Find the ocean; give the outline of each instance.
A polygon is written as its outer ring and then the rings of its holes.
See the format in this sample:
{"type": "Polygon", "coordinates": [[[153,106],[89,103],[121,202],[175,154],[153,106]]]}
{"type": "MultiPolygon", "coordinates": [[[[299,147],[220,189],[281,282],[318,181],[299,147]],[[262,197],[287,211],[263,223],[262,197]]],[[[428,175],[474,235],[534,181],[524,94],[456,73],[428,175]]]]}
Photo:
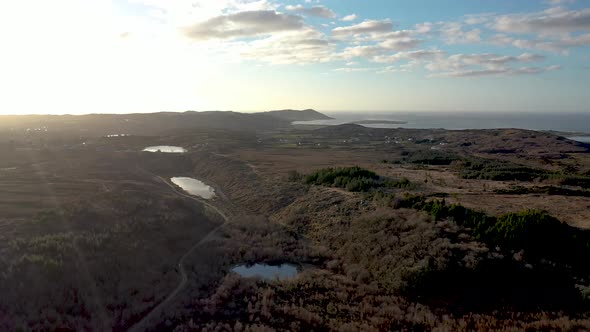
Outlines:
{"type": "Polygon", "coordinates": [[[536,130],[550,130],[577,134],[572,136],[590,137],[590,113],[503,113],[493,113],[489,112],[481,113],[451,112],[360,112],[321,112],[335,119],[333,120],[303,121],[294,122],[297,124],[309,124],[336,125],[358,121],[369,120],[404,121],[404,124],[368,124],[367,127],[392,128],[405,128],[428,129],[437,128],[458,130],[463,129],[480,129],[513,128],[536,130]]]}

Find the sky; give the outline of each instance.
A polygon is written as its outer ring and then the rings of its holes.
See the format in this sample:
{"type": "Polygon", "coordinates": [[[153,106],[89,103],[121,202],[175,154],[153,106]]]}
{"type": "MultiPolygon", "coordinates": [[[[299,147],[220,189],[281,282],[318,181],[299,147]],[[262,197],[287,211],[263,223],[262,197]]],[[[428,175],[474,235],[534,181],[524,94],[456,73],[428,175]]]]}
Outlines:
{"type": "Polygon", "coordinates": [[[590,112],[590,0],[578,0],[288,0],[11,0],[0,4],[0,114],[46,114],[129,113],[197,110],[260,111],[289,108],[297,109],[312,108],[322,111],[469,111],[590,112]]]}

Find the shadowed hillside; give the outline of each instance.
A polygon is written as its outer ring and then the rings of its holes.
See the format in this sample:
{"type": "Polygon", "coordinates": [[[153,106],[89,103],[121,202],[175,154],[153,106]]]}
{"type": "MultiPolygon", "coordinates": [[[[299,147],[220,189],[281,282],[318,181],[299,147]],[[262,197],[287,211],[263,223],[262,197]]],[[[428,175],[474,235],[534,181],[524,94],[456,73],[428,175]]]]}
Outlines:
{"type": "Polygon", "coordinates": [[[302,111],[289,109],[287,110],[277,110],[264,113],[262,114],[267,114],[284,120],[293,121],[302,121],[323,120],[328,120],[332,118],[325,115],[312,109],[300,110],[302,111]]]}
{"type": "Polygon", "coordinates": [[[201,129],[222,129],[250,131],[275,129],[289,126],[292,121],[301,120],[330,119],[322,114],[312,110],[298,111],[287,110],[259,113],[221,112],[217,111],[201,112],[188,111],[183,113],[167,112],[148,114],[101,114],[79,115],[39,115],[17,116],[0,116],[0,131],[5,130],[20,132],[66,132],[89,136],[99,136],[113,134],[148,135],[156,135],[174,130],[201,129]]]}

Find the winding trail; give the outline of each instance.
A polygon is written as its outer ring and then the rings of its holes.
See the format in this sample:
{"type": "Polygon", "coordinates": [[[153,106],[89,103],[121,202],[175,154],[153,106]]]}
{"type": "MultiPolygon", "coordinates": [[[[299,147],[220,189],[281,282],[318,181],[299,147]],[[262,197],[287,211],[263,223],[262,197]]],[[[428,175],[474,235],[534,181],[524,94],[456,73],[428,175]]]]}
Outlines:
{"type": "Polygon", "coordinates": [[[199,247],[210,239],[212,235],[227,223],[229,219],[227,215],[222,210],[203,199],[183,193],[165,179],[160,176],[156,175],[145,170],[141,170],[147,173],[165,183],[177,194],[190,199],[204,205],[213,210],[223,218],[224,222],[213,229],[206,235],[189,249],[180,259],[177,265],[181,278],[176,288],[161,302],[148,313],[143,318],[128,329],[129,332],[135,332],[146,331],[151,327],[150,325],[162,312],[186,286],[188,282],[188,276],[184,264],[185,260],[199,247]]]}

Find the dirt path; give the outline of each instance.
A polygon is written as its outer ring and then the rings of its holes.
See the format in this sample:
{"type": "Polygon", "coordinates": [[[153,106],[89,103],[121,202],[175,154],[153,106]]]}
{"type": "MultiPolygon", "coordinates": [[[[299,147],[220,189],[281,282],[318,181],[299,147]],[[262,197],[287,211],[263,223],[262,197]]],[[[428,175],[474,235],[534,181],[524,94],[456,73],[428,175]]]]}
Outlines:
{"type": "Polygon", "coordinates": [[[227,215],[217,207],[206,201],[197,197],[186,194],[180,191],[172,184],[165,179],[161,177],[144,170],[146,172],[165,183],[177,194],[195,201],[213,210],[223,218],[224,222],[212,230],[185,253],[180,259],[177,265],[181,278],[176,288],[160,303],[155,307],[139,321],[129,328],[129,332],[147,331],[152,325],[155,319],[159,317],[163,311],[186,286],[188,282],[188,276],[184,264],[185,260],[199,247],[210,239],[212,235],[227,223],[229,219],[227,215]]]}

